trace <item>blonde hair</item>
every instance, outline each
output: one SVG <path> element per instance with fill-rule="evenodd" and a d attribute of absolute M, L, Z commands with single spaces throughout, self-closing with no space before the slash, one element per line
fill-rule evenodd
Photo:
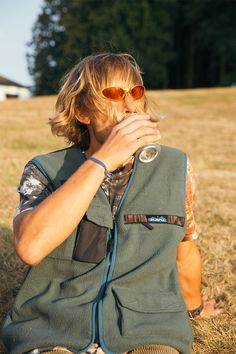
<path fill-rule="evenodd" d="M 91 118 L 95 117 L 98 112 L 110 117 L 117 115 L 119 103 L 110 101 L 102 97 L 99 91 L 108 86 L 110 81 L 114 74 L 118 72 L 122 79 L 130 86 L 131 83 L 136 84 L 143 84 L 141 73 L 140 69 L 134 58 L 130 55 L 125 53 L 119 54 L 105 53 L 87 56 L 71 69 L 63 78 L 61 82 L 61 88 L 57 99 L 55 113 L 53 117 L 49 120 L 52 132 L 55 135 L 64 137 L 69 144 L 78 144 L 84 149 L 89 148 L 89 132 L 86 124 L 83 124 L 76 118 L 80 116 L 88 116 Z M 142 101 L 143 108 L 146 106 L 146 96 Z"/>

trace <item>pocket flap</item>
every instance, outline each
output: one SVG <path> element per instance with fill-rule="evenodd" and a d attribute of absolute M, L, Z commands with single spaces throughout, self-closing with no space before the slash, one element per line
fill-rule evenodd
<path fill-rule="evenodd" d="M 87 211 L 86 212 L 87 219 L 98 225 L 106 227 L 110 229 L 113 229 L 113 222 L 111 208 L 108 200 L 107 197 L 100 187 L 97 192 L 89 206 Z"/>
<path fill-rule="evenodd" d="M 131 289 L 123 288 L 113 288 L 112 290 L 117 301 L 121 306 L 137 312 L 149 313 L 162 312 L 167 312 L 180 311 L 184 309 L 184 306 L 179 297 L 172 291 L 156 291 L 152 292 L 143 290 L 140 291 Z"/>

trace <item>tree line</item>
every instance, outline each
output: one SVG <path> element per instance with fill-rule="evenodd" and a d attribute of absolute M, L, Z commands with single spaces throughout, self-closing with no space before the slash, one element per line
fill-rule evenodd
<path fill-rule="evenodd" d="M 63 74 L 67 71 L 83 57 L 98 52 L 128 52 L 136 58 L 144 74 L 144 81 L 147 88 L 153 89 L 206 87 L 231 85 L 236 83 L 236 0 L 100 0 L 44 0 L 43 6 L 32 31 L 32 38 L 27 56 L 29 71 L 34 81 L 34 94 L 39 95 L 53 94 L 58 91 L 59 82 Z"/>

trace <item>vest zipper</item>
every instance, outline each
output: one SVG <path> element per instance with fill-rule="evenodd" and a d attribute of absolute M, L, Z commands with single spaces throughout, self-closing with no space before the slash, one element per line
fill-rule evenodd
<path fill-rule="evenodd" d="M 102 315 L 103 299 L 107 286 L 111 280 L 115 264 L 116 253 L 118 237 L 117 226 L 118 219 L 121 207 L 127 195 L 133 180 L 135 173 L 137 164 L 137 160 L 135 158 L 134 163 L 133 170 L 130 177 L 127 187 L 122 197 L 118 206 L 116 215 L 113 224 L 113 233 L 109 229 L 109 234 L 108 247 L 109 249 L 107 253 L 104 273 L 103 278 L 102 285 L 100 289 L 99 299 L 96 305 L 97 306 L 95 316 L 95 325 L 97 321 L 98 326 L 97 328 L 98 332 L 99 344 L 106 353 L 107 354 L 114 354 L 109 351 L 105 344 L 103 340 L 102 333 L 103 328 L 102 327 Z"/>
<path fill-rule="evenodd" d="M 99 319 L 98 309 L 98 305 L 99 303 L 102 299 L 104 295 L 106 288 L 106 282 L 108 273 L 109 273 L 111 261 L 111 257 L 113 248 L 113 243 L 112 239 L 113 239 L 112 235 L 111 230 L 108 230 L 108 235 L 107 248 L 105 264 L 105 269 L 104 271 L 103 278 L 101 286 L 99 293 L 99 298 L 95 306 L 96 306 L 95 313 L 95 341 L 100 347 L 99 332 L 99 322 L 98 317 Z"/>

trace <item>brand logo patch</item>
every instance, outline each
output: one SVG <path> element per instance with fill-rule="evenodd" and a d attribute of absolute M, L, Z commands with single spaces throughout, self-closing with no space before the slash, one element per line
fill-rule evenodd
<path fill-rule="evenodd" d="M 148 218 L 148 222 L 152 222 L 163 223 L 167 223 L 167 217 L 165 216 L 149 216 Z"/>
<path fill-rule="evenodd" d="M 147 214 L 128 214 L 124 215 L 124 220 L 125 224 L 129 224 L 138 223 L 146 224 L 145 226 L 149 225 L 150 230 L 151 223 L 159 223 L 175 225 L 183 227 L 185 223 L 185 218 L 181 216 L 173 215 L 153 215 Z"/>

